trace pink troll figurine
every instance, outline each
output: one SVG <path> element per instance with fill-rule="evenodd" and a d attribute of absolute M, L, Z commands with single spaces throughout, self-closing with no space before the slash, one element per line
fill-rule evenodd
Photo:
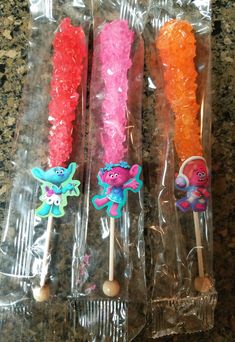
<path fill-rule="evenodd" d="M 135 164 L 131 167 L 127 163 L 122 161 L 118 164 L 106 164 L 105 168 L 101 169 L 98 174 L 98 182 L 101 187 L 103 187 L 103 194 L 94 196 L 92 200 L 93 204 L 97 210 L 102 209 L 107 206 L 107 213 L 110 217 L 117 218 L 121 217 L 122 212 L 121 211 L 122 207 L 126 204 L 127 198 L 127 191 L 130 190 L 133 192 L 138 192 L 142 186 L 142 182 L 139 178 L 142 169 L 139 165 Z"/>

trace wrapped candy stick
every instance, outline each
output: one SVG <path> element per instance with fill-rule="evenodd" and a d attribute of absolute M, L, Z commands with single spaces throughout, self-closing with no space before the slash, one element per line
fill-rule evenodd
<path fill-rule="evenodd" d="M 48 217 L 48 221 L 45 238 L 45 244 L 41 269 L 40 286 L 33 289 L 34 298 L 38 301 L 43 301 L 48 299 L 50 293 L 48 284 L 46 284 L 46 280 L 48 271 L 48 263 L 50 239 L 53 222 L 53 218 L 64 216 L 64 208 L 67 204 L 67 196 L 79 196 L 80 193 L 78 187 L 81 182 L 72 179 L 77 167 L 76 163 L 71 163 L 65 168 L 71 156 L 73 144 L 73 123 L 76 117 L 76 110 L 79 99 L 78 88 L 81 83 L 84 64 L 84 60 L 86 56 L 86 45 L 84 32 L 81 27 L 76 27 L 72 26 L 69 18 L 64 18 L 61 23 L 58 31 L 55 35 L 53 43 L 54 50 L 53 61 L 53 71 L 51 83 L 51 99 L 49 105 L 49 115 L 48 119 L 51 126 L 49 132 L 49 152 L 48 165 L 51 169 L 44 171 L 39 168 L 32 168 L 32 175 L 42 183 L 41 188 L 42 194 L 40 198 L 42 204 L 36 211 L 37 216 L 44 218 Z"/>
<path fill-rule="evenodd" d="M 174 136 L 174 144 L 181 166 L 176 181 L 176 188 L 183 191 L 187 191 L 187 196 L 177 201 L 176 205 L 181 211 L 186 212 L 191 209 L 193 212 L 195 231 L 199 274 L 194 283 L 196 289 L 200 292 L 207 292 L 211 287 L 211 283 L 209 279 L 205 274 L 202 251 L 203 247 L 201 242 L 200 223 L 198 213 L 206 211 L 207 207 L 208 199 L 210 195 L 208 190 L 209 182 L 209 174 L 205 159 L 202 156 L 202 148 L 198 118 L 199 107 L 196 97 L 197 86 L 196 82 L 197 74 L 194 61 L 196 54 L 196 43 L 195 38 L 191 24 L 186 21 L 174 20 L 170 20 L 161 28 L 156 43 L 163 66 L 163 70 L 165 85 L 165 94 L 168 101 L 174 114 L 175 119 Z"/>
<path fill-rule="evenodd" d="M 142 144 L 141 133 L 142 121 L 141 111 L 143 78 L 144 48 L 142 34 L 144 24 L 145 12 L 138 1 L 114 1 L 110 2 L 104 1 L 93 1 L 93 13 L 94 23 L 93 28 L 94 45 L 92 59 L 92 69 L 90 87 L 90 102 L 87 170 L 85 178 L 84 197 L 81 226 L 76 231 L 72 269 L 73 320 L 79 324 L 89 335 L 86 339 L 121 341 L 134 338 L 145 324 L 146 295 L 144 265 L 143 216 L 143 209 L 140 174 L 141 168 L 138 164 L 142 163 Z"/>
<path fill-rule="evenodd" d="M 110 297 L 117 296 L 120 290 L 120 285 L 114 278 L 114 241 L 115 219 L 122 217 L 122 209 L 127 200 L 127 190 L 138 192 L 142 186 L 142 182 L 139 178 L 141 171 L 141 167 L 136 164 L 131 167 L 125 160 L 127 156 L 127 147 L 126 128 L 127 124 L 126 107 L 128 84 L 127 74 L 131 64 L 130 54 L 134 36 L 134 32 L 129 29 L 127 20 L 116 20 L 112 22 L 105 24 L 98 38 L 99 49 L 100 53 L 99 57 L 101 65 L 101 77 L 104 82 L 104 94 L 101 107 L 102 115 L 102 120 L 101 139 L 103 150 L 103 162 L 105 167 L 100 169 L 98 176 L 99 184 L 103 187 L 103 191 L 102 195 L 97 195 L 93 197 L 92 201 L 96 209 L 100 210 L 107 206 L 107 214 L 110 218 L 110 224 L 109 271 L 109 279 L 103 283 L 103 290 L 106 295 Z"/>

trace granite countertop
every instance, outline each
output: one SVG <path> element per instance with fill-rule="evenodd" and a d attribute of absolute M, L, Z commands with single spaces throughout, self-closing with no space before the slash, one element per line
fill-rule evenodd
<path fill-rule="evenodd" d="M 234 176 L 233 170 L 234 166 L 234 140 L 235 132 L 234 128 L 235 114 L 235 6 L 234 0 L 213 0 L 212 64 L 212 97 L 213 101 L 212 154 L 212 183 L 214 227 L 214 269 L 216 281 L 216 286 L 219 296 L 215 314 L 215 327 L 209 332 L 184 336 L 175 336 L 158 339 L 164 341 L 234 341 L 235 335 L 234 296 L 235 260 L 234 203 L 235 199 Z M 0 44 L 0 75 L 1 97 L 0 108 L 1 112 L 0 135 L 0 218 L 2 219 L 4 206 L 10 183 L 9 171 L 11 167 L 13 138 L 19 111 L 24 81 L 27 69 L 27 57 L 28 39 L 30 27 L 27 1 L 3 0 L 0 5 L 0 25 L 1 29 Z"/>

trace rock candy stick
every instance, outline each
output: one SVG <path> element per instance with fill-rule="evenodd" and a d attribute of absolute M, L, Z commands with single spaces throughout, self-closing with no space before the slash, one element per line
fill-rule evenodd
<path fill-rule="evenodd" d="M 177 201 L 176 204 L 181 211 L 185 212 L 191 209 L 193 210 L 194 223 L 196 240 L 199 275 L 195 280 L 194 284 L 196 289 L 201 292 L 207 292 L 211 286 L 210 280 L 205 276 L 204 269 L 200 228 L 200 223 L 198 213 L 206 210 L 209 196 L 208 187 L 209 180 L 208 171 L 205 159 L 202 156 L 202 148 L 198 118 L 199 106 L 196 99 L 197 83 L 197 73 L 194 61 L 196 54 L 196 41 L 191 24 L 186 21 L 176 20 L 170 20 L 161 28 L 156 41 L 156 44 L 163 67 L 163 72 L 165 84 L 165 94 L 168 101 L 174 114 L 174 143 L 177 154 L 181 162 L 180 170 L 176 180 L 176 188 L 187 192 L 187 196 Z"/>
<path fill-rule="evenodd" d="M 103 291 L 107 296 L 112 297 L 118 295 L 120 289 L 120 285 L 114 278 L 114 240 L 115 220 L 122 216 L 122 208 L 125 204 L 127 200 L 127 190 L 138 192 L 142 186 L 142 182 L 139 178 L 141 167 L 137 165 L 130 166 L 125 160 L 127 152 L 126 141 L 126 128 L 127 124 L 126 113 L 126 107 L 128 88 L 128 80 L 127 73 L 132 64 L 130 56 L 134 36 L 134 32 L 129 29 L 128 22 L 120 19 L 111 22 L 104 25 L 95 43 L 95 56 L 99 58 L 101 78 L 104 83 L 103 95 L 101 107 L 102 116 L 101 121 L 101 140 L 103 151 L 103 162 L 106 166 L 100 170 L 98 176 L 99 183 L 104 189 L 103 194 L 94 196 L 92 201 L 96 209 L 100 210 L 107 206 L 107 213 L 110 218 L 110 228 L 109 267 L 109 280 L 105 281 L 103 285 Z"/>
<path fill-rule="evenodd" d="M 197 73 L 194 62 L 196 54 L 195 36 L 192 31 L 192 27 L 187 21 L 174 20 L 170 20 L 161 28 L 156 43 L 163 66 L 164 72 L 163 72 L 165 84 L 165 94 L 170 104 L 175 117 L 174 138 L 175 149 L 179 158 L 182 162 L 192 156 L 202 156 L 202 148 L 200 138 L 200 132 L 198 120 L 198 115 L 199 107 L 196 98 L 197 83 L 196 85 Z"/>
<path fill-rule="evenodd" d="M 72 136 L 73 128 L 73 122 L 75 119 L 77 106 L 79 99 L 78 88 L 81 82 L 84 64 L 84 59 L 86 55 L 85 35 L 81 27 L 76 27 L 72 26 L 69 18 L 66 18 L 61 22 L 59 30 L 55 35 L 53 43 L 54 50 L 53 61 L 53 73 L 51 83 L 51 99 L 49 105 L 49 117 L 48 119 L 51 125 L 49 133 L 49 167 L 61 166 L 65 166 L 70 158 L 73 142 Z"/>
<path fill-rule="evenodd" d="M 79 99 L 78 88 L 81 83 L 84 61 L 86 54 L 85 36 L 81 27 L 76 27 L 72 26 L 69 18 L 64 18 L 61 23 L 58 32 L 56 32 L 53 42 L 54 53 L 52 58 L 53 64 L 53 68 L 50 93 L 51 99 L 49 105 L 49 115 L 48 119 L 51 126 L 49 132 L 49 152 L 48 165 L 50 168 L 47 172 L 35 167 L 32 171 L 33 176 L 44 184 L 41 187 L 43 194 L 40 199 L 44 202 L 36 211 L 38 216 L 44 217 L 48 217 L 43 258 L 42 263 L 40 282 L 40 287 L 34 288 L 33 292 L 35 300 L 40 301 L 47 300 L 50 294 L 49 287 L 46 283 L 46 279 L 48 271 L 48 261 L 51 231 L 53 223 L 53 217 L 60 217 L 64 215 L 63 207 L 67 205 L 67 196 L 73 195 L 78 196 L 79 192 L 78 187 L 80 182 L 72 179 L 77 167 L 75 163 L 71 163 L 66 169 L 65 167 L 70 159 L 73 143 L 72 132 L 73 134 L 73 124 Z M 48 182 L 50 183 L 51 187 L 49 187 Z"/>
<path fill-rule="evenodd" d="M 127 149 L 125 145 L 126 141 L 126 126 L 127 122 L 126 113 L 126 106 L 128 86 L 128 82 L 127 73 L 132 63 L 130 57 L 131 48 L 134 37 L 134 32 L 129 29 L 127 20 L 116 20 L 103 26 L 103 28 L 99 38 L 100 42 L 100 50 L 101 76 L 104 82 L 104 99 L 102 102 L 102 111 L 103 115 L 102 119 L 103 125 L 101 136 L 102 143 L 104 150 L 103 163 L 117 163 L 121 160 L 125 160 Z"/>
<path fill-rule="evenodd" d="M 105 84 L 104 95 L 104 100 L 102 104 L 103 120 L 102 145 L 104 146 L 104 152 L 103 163 L 117 163 L 125 158 L 126 148 L 124 145 L 126 141 L 126 106 L 128 82 L 127 77 L 127 72 L 131 65 L 130 52 L 134 34 L 129 28 L 127 21 L 117 20 L 105 25 L 100 35 L 101 53 L 100 57 L 101 65 L 101 74 Z M 119 283 L 114 278 L 114 242 L 115 220 L 112 216 L 110 219 L 110 233 L 109 256 L 109 279 L 104 283 L 103 288 L 104 293 L 111 297 L 115 296 L 119 293 L 120 287 Z"/>

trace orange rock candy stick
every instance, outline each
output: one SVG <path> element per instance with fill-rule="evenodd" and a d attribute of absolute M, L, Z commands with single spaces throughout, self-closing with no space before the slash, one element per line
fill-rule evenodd
<path fill-rule="evenodd" d="M 205 275 L 202 251 L 202 245 L 198 211 L 206 211 L 207 201 L 209 194 L 207 190 L 208 180 L 206 163 L 202 155 L 202 147 L 200 139 L 200 132 L 198 118 L 199 106 L 196 99 L 196 95 L 197 87 L 196 83 L 197 73 L 195 66 L 194 60 L 196 53 L 196 43 L 195 38 L 191 24 L 185 21 L 175 20 L 170 20 L 160 29 L 156 44 L 163 67 L 163 71 L 165 86 L 165 94 L 168 101 L 175 116 L 174 137 L 175 148 L 182 165 L 176 181 L 177 188 L 187 192 L 187 196 L 175 203 L 185 213 L 189 208 L 193 209 L 194 224 L 196 241 L 198 265 L 199 277 L 195 278 L 194 283 L 195 289 L 200 292 L 207 292 L 211 287 L 210 279 Z M 197 177 L 203 177 L 203 185 L 198 185 L 192 177 L 193 172 L 200 167 L 204 169 L 202 173 L 198 171 Z M 193 191 L 195 190 L 199 191 L 200 195 Z M 186 172 L 187 168 L 192 171 Z M 195 186 L 190 188 L 193 184 Z"/>
<path fill-rule="evenodd" d="M 182 162 L 192 156 L 202 156 L 202 146 L 200 140 L 200 132 L 198 119 L 197 119 L 199 108 L 196 98 L 196 93 L 197 87 L 196 83 L 197 73 L 195 66 L 194 60 L 196 52 L 195 38 L 191 24 L 186 21 L 174 20 L 169 20 L 160 30 L 156 41 L 156 45 L 164 68 L 165 94 L 170 104 L 175 116 L 174 139 L 175 148 L 178 156 Z"/>

